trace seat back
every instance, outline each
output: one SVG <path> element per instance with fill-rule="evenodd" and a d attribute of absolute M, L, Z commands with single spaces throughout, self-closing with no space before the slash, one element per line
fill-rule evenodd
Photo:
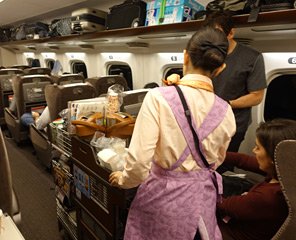
<path fill-rule="evenodd" d="M 16 106 L 16 112 L 10 112 L 9 108 L 5 108 L 4 115 L 7 126 L 13 138 L 18 144 L 22 141 L 28 139 L 28 129 L 22 125 L 20 120 L 22 115 L 26 112 L 37 111 L 35 110 L 46 105 L 44 90 L 45 86 L 51 84 L 51 78 L 46 75 L 32 75 L 22 76 L 16 75 L 12 80 L 13 89 L 14 93 L 14 99 Z"/>
<path fill-rule="evenodd" d="M 296 140 L 284 140 L 277 145 L 275 152 L 275 165 L 279 182 L 280 182 L 281 187 L 289 209 L 288 217 L 287 218 L 272 240 L 291 240 L 295 239 L 296 219 L 296 186 L 295 182 L 296 162 Z"/>
<path fill-rule="evenodd" d="M 35 74 L 42 75 L 51 75 L 51 69 L 47 68 L 39 67 L 31 67 L 33 68 L 28 68 L 23 70 L 25 75 L 37 75 Z"/>
<path fill-rule="evenodd" d="M 1 129 L 0 130 L 0 172 L 1 170 L 0 179 L 0 186 L 1 184 L 0 190 L 1 188 L 0 195 L 0 209 L 12 216 L 12 202 L 13 196 L 12 185 L 12 181 L 10 165 L 8 158 L 7 150 L 6 147 Z"/>
<path fill-rule="evenodd" d="M 127 91 L 123 97 L 123 101 L 120 109 L 121 109 L 122 112 L 126 112 L 130 114 L 135 116 L 137 115 L 139 111 L 143 101 L 149 89 L 141 89 L 137 90 Z"/>
<path fill-rule="evenodd" d="M 123 86 L 125 92 L 126 91 L 128 90 L 127 80 L 122 76 L 118 75 L 107 75 L 107 76 L 92 78 L 90 78 L 86 79 L 86 82 L 88 82 L 94 86 L 97 92 L 97 96 L 99 96 L 102 94 L 106 94 L 108 90 L 109 87 L 115 84 L 119 84 Z"/>
<path fill-rule="evenodd" d="M 84 83 L 85 81 L 85 79 L 83 75 L 79 74 L 64 74 L 60 76 L 56 79 L 55 83 L 59 84 L 57 85 L 62 85 L 76 83 Z"/>
<path fill-rule="evenodd" d="M 0 72 L 0 125 L 1 125 L 5 124 L 4 115 L 4 109 L 5 107 L 9 107 L 10 99 L 11 101 L 13 93 L 12 84 L 12 78 L 17 74 L 22 75 L 23 73 L 23 71 L 19 69 L 14 69 L 10 68 L 12 69 L 1 69 Z"/>
<path fill-rule="evenodd" d="M 11 216 L 15 222 L 19 225 L 21 220 L 21 214 L 20 212 L 18 199 L 16 195 L 15 194 L 12 183 L 12 178 L 10 164 L 6 146 L 1 129 L 0 130 L 0 190 L 1 188 L 0 195 L 0 207 L 3 211 Z"/>
<path fill-rule="evenodd" d="M 90 98 L 94 98 L 96 94 L 95 88 L 91 85 L 86 83 L 73 83 L 75 84 L 59 85 L 55 84 L 46 86 L 45 91 L 45 95 L 47 102 L 48 109 L 50 114 L 50 120 L 51 122 L 58 118 L 59 112 L 68 107 L 68 101 L 84 99 Z M 46 136 L 32 124 L 30 127 L 30 135 L 31 141 L 36 152 L 37 157 L 47 168 L 51 168 L 52 154 L 52 148 L 48 138 L 48 136 Z"/>
<path fill-rule="evenodd" d="M 68 107 L 68 101 L 80 100 L 82 99 L 93 98 L 96 96 L 96 92 L 95 88 L 91 85 L 87 83 L 76 83 L 72 84 L 60 85 L 53 84 L 55 85 L 50 85 L 45 88 L 45 93 L 48 109 L 49 107 L 50 117 L 51 121 L 54 121 L 58 116 L 59 112 Z"/>
<path fill-rule="evenodd" d="M 50 77 L 46 75 L 26 75 L 21 77 L 17 76 L 18 77 L 13 78 L 13 82 L 14 96 L 16 101 L 17 111 L 17 117 L 19 120 L 23 113 L 30 112 L 32 108 L 40 106 L 46 106 L 45 93 L 45 86 L 49 85 L 53 82 Z"/>

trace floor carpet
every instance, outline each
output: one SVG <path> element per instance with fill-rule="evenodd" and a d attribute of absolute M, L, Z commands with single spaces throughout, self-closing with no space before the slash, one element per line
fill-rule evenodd
<path fill-rule="evenodd" d="M 23 235 L 26 240 L 60 240 L 62 239 L 58 229 L 54 188 L 55 187 L 52 176 L 41 164 L 33 153 L 33 147 L 29 144 L 23 144 L 19 148 L 12 139 L 5 139 L 11 164 L 13 184 L 20 203 L 21 213 L 22 217 L 20 229 Z"/>

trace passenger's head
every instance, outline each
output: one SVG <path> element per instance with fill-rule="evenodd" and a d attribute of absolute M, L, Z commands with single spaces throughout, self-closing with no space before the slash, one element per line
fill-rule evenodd
<path fill-rule="evenodd" d="M 222 30 L 228 36 L 231 32 L 234 27 L 234 24 L 230 13 L 226 12 L 215 12 L 207 16 L 207 17 L 204 22 L 204 25 L 207 26 L 214 28 L 218 28 Z"/>
<path fill-rule="evenodd" d="M 183 70 L 184 74 L 188 74 L 191 70 L 198 69 L 212 73 L 219 68 L 224 68 L 224 63 L 228 48 L 228 43 L 227 39 L 225 35 L 222 31 L 209 27 L 203 27 L 198 30 L 190 39 L 184 52 L 184 65 Z"/>
<path fill-rule="evenodd" d="M 145 90 L 146 89 L 159 87 L 159 84 L 155 82 L 151 82 L 144 85 Z"/>
<path fill-rule="evenodd" d="M 256 155 L 259 165 L 260 169 L 266 172 L 270 172 L 275 175 L 274 165 L 274 154 L 277 144 L 284 140 L 296 140 L 296 121 L 287 119 L 277 119 L 270 121 L 261 123 L 256 131 L 256 145 L 253 151 Z"/>

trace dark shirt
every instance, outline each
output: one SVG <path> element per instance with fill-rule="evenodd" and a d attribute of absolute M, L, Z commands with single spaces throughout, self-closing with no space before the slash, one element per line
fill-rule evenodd
<path fill-rule="evenodd" d="M 275 234 L 286 218 L 288 214 L 288 208 L 279 183 L 269 183 L 267 178 L 265 181 L 256 185 L 246 194 L 238 196 L 233 196 L 223 199 L 221 203 L 218 203 L 217 209 L 221 218 L 228 216 L 231 218 L 227 224 L 221 223 L 220 227 L 230 235 L 237 240 L 270 240 Z M 228 153 L 225 162 L 239 167 L 245 170 L 254 171 L 258 173 L 262 172 L 259 168 L 256 158 L 244 154 L 236 153 Z"/>
<path fill-rule="evenodd" d="M 245 95 L 249 94 L 251 92 L 261 90 L 266 88 L 266 83 L 265 70 L 263 58 L 262 54 L 254 49 L 244 45 L 237 43 L 235 49 L 227 56 L 225 61 L 226 67 L 217 77 L 213 79 L 213 84 L 215 93 L 220 97 L 225 100 L 233 100 Z M 243 108 L 233 109 L 236 121 L 237 128 L 237 132 L 245 132 L 251 122 L 251 107 L 247 108 Z"/>

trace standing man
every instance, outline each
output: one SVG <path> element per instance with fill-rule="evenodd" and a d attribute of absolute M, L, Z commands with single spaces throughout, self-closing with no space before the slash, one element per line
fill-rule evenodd
<path fill-rule="evenodd" d="M 257 105 L 262 101 L 266 85 L 265 70 L 263 58 L 262 54 L 254 49 L 239 43 L 234 40 L 234 25 L 231 16 L 226 13 L 215 13 L 206 19 L 205 24 L 221 30 L 226 34 L 229 42 L 229 47 L 225 63 L 226 63 L 226 67 L 220 75 L 213 79 L 213 84 L 215 93 L 226 101 L 228 101 L 232 108 L 236 119 L 237 130 L 230 143 L 228 151 L 237 152 L 239 149 L 241 143 L 244 139 L 246 131 L 251 123 L 251 107 Z"/>

